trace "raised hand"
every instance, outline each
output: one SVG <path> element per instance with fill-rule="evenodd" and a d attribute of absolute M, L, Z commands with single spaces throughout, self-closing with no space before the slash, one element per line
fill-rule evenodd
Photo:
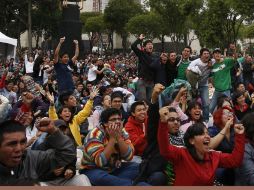
<path fill-rule="evenodd" d="M 46 132 L 50 134 L 53 134 L 57 129 L 54 124 L 54 121 L 47 117 L 45 117 L 41 119 L 36 126 L 38 130 L 42 132 Z"/>
<path fill-rule="evenodd" d="M 73 40 L 73 41 L 77 46 L 78 44 L 78 40 Z"/>
<path fill-rule="evenodd" d="M 231 118 L 226 122 L 225 127 L 228 129 L 232 126 L 234 121 L 234 117 Z"/>
<path fill-rule="evenodd" d="M 169 108 L 167 105 L 166 107 L 162 107 L 159 111 L 160 117 L 161 122 L 165 122 L 164 123 L 168 122 L 169 116 Z"/>
<path fill-rule="evenodd" d="M 162 84 L 159 83 L 155 84 L 155 85 L 153 89 L 153 93 L 158 94 L 160 94 L 165 88 Z"/>
<path fill-rule="evenodd" d="M 234 126 L 234 130 L 236 134 L 243 134 L 245 130 L 243 124 L 235 124 Z"/>
<path fill-rule="evenodd" d="M 90 99 L 92 100 L 97 96 L 99 91 L 98 88 L 95 87 L 90 94 Z"/>
<path fill-rule="evenodd" d="M 49 100 L 50 104 L 54 104 L 54 97 L 53 92 L 51 95 L 50 92 L 47 92 L 46 94 L 46 98 Z"/>
<path fill-rule="evenodd" d="M 188 89 L 186 88 L 188 87 L 183 86 L 185 87 L 181 87 L 178 93 L 179 93 L 181 97 L 185 95 L 186 95 Z"/>

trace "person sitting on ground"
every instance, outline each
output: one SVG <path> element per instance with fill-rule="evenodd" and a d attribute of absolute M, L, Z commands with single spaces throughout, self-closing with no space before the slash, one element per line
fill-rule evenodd
<path fill-rule="evenodd" d="M 90 95 L 90 99 L 87 102 L 83 109 L 75 115 L 73 114 L 68 106 L 63 106 L 58 112 L 58 114 L 57 115 L 56 110 L 54 104 L 54 98 L 52 95 L 48 94 L 47 95 L 50 102 L 49 114 L 49 118 L 53 119 L 51 120 L 56 120 L 59 118 L 65 121 L 69 126 L 70 131 L 74 138 L 77 146 L 81 146 L 82 144 L 82 140 L 80 132 L 80 127 L 81 123 L 83 123 L 85 119 L 90 116 L 92 110 L 93 104 L 93 100 L 96 95 L 97 95 L 98 91 L 96 88 Z"/>
<path fill-rule="evenodd" d="M 125 130 L 127 131 L 135 149 L 134 156 L 135 154 L 137 161 L 139 160 L 141 163 L 141 157 L 145 148 L 147 145 L 146 132 L 147 134 L 147 118 L 148 120 L 147 114 L 147 110 L 145 105 L 144 102 L 140 101 L 136 102 L 134 102 L 131 107 L 131 116 L 129 116 L 128 121 L 125 125 Z"/>
<path fill-rule="evenodd" d="M 129 138 L 128 134 L 123 127 L 123 124 L 120 110 L 114 108 L 110 108 L 103 111 L 100 118 L 101 124 L 90 131 L 84 141 L 84 155 L 82 160 L 80 173 L 86 175 L 89 179 L 92 185 L 101 186 L 131 186 L 135 178 L 138 174 L 138 164 L 133 162 L 128 162 L 133 158 L 134 148 Z M 149 185 L 145 182 L 141 182 L 137 185 Z"/>
<path fill-rule="evenodd" d="M 209 151 L 209 147 L 210 137 L 207 130 L 206 126 L 202 123 L 197 123 L 188 128 L 184 136 L 184 143 L 186 147 L 177 147 L 169 144 L 168 139 L 168 130 L 169 112 L 168 107 L 164 107 L 159 110 L 160 116 L 160 120 L 158 132 L 158 141 L 161 155 L 167 160 L 172 162 L 174 166 L 175 178 L 174 185 L 213 185 L 214 180 L 215 176 L 215 170 L 219 167 L 231 168 L 235 168 L 240 166 L 243 158 L 244 150 L 245 139 L 244 134 L 244 126 L 240 124 L 234 125 L 235 135 L 235 144 L 233 152 L 229 154 L 213 151 Z"/>
<path fill-rule="evenodd" d="M 57 186 L 61 185 L 66 186 L 91 186 L 89 179 L 84 175 L 82 175 L 76 174 L 76 163 L 77 159 L 74 159 L 71 163 L 63 167 L 59 167 L 59 168 L 53 170 L 41 178 L 41 185 L 53 186 Z M 65 135 L 69 136 L 72 141 L 74 146 L 75 146 L 75 142 L 72 137 L 69 133 L 68 126 L 65 121 L 59 119 L 54 121 L 55 126 Z M 37 150 L 46 151 L 51 147 L 49 145 L 46 140 L 37 147 Z"/>
<path fill-rule="evenodd" d="M 111 95 L 111 107 L 114 108 L 115 108 L 121 111 L 122 118 L 124 122 L 124 125 L 127 121 L 129 116 L 129 112 L 128 114 L 127 109 L 124 108 L 123 103 L 123 96 L 122 92 L 118 91 L 114 91 Z"/>
<path fill-rule="evenodd" d="M 0 184 L 3 185 L 20 185 L 18 184 L 32 185 L 36 184 L 40 179 L 40 177 L 46 174 L 56 168 L 65 166 L 72 162 L 75 158 L 75 148 L 68 137 L 64 135 L 54 126 L 54 122 L 48 118 L 43 118 L 37 126 L 38 130 L 43 132 L 47 132 L 49 135 L 46 140 L 51 149 L 47 151 L 40 151 L 26 150 L 26 140 L 25 127 L 19 123 L 15 121 L 6 121 L 0 125 Z"/>
<path fill-rule="evenodd" d="M 95 111 L 93 113 L 92 118 L 93 128 L 99 125 L 99 122 L 100 116 L 102 112 L 103 111 L 111 107 L 111 99 L 110 95 L 104 95 L 102 99 L 102 106 L 96 106 Z"/>

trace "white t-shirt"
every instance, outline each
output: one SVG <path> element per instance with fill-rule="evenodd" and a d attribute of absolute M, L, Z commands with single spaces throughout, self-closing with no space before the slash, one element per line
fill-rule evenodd
<path fill-rule="evenodd" d="M 30 61 L 26 62 L 25 66 L 26 70 L 27 75 L 29 73 L 33 73 L 33 70 L 34 62 L 28 62 Z"/>
<path fill-rule="evenodd" d="M 98 74 L 94 71 L 96 71 L 98 67 L 94 65 L 93 64 L 91 68 L 89 68 L 88 73 L 88 81 L 94 81 L 96 79 L 97 75 Z"/>
<path fill-rule="evenodd" d="M 33 73 L 34 61 L 33 62 L 29 62 L 28 59 L 27 55 L 25 55 L 25 65 L 26 73 L 29 74 Z M 38 57 L 38 54 L 36 54 L 35 59 Z"/>

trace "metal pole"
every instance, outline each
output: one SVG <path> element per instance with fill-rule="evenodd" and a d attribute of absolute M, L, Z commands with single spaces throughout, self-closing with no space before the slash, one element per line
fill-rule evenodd
<path fill-rule="evenodd" d="M 28 0 L 28 47 L 29 53 L 32 53 L 32 31 L 31 26 L 32 26 L 31 11 L 31 0 Z"/>

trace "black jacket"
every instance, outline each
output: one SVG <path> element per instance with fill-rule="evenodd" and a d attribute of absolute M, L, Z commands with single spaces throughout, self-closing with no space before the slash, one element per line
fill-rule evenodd
<path fill-rule="evenodd" d="M 153 55 L 144 51 L 140 50 L 137 46 L 139 44 L 141 44 L 142 40 L 138 39 L 131 45 L 131 48 L 139 59 L 138 70 L 138 77 L 143 79 L 147 81 L 153 81 L 154 79 L 154 75 L 152 69 L 150 67 L 151 63 L 155 61 L 159 58 L 157 56 L 157 58 Z"/>
<path fill-rule="evenodd" d="M 70 138 L 64 135 L 59 130 L 53 134 L 48 136 L 46 140 L 51 149 L 45 151 L 41 151 L 27 150 L 24 154 L 20 165 L 14 168 L 8 168 L 4 166 L 4 165 L 0 163 L 0 185 L 15 185 L 22 180 L 40 180 L 40 176 L 45 176 L 46 174 L 54 169 L 67 165 L 75 160 L 76 156 L 76 149 L 72 142 Z"/>

